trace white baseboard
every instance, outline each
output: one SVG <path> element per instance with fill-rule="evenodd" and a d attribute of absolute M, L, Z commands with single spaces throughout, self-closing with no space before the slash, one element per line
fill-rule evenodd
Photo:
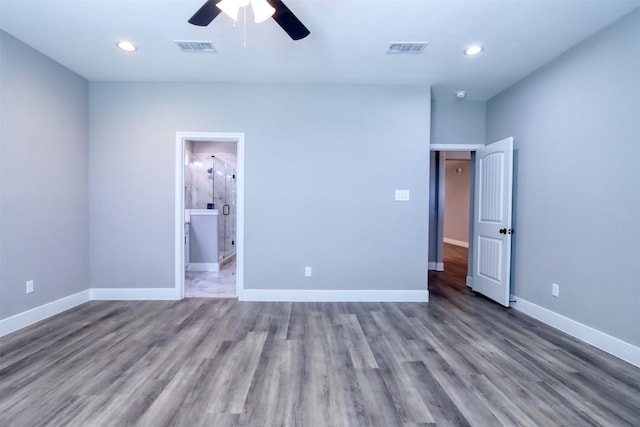
<path fill-rule="evenodd" d="M 438 263 L 434 262 L 429 262 L 428 265 L 428 270 L 444 271 L 444 263 L 442 262 Z"/>
<path fill-rule="evenodd" d="M 466 276 L 466 286 L 472 288 L 473 284 L 473 277 L 471 276 Z"/>
<path fill-rule="evenodd" d="M 298 290 L 289 290 L 245 289 L 240 291 L 239 300 L 243 301 L 299 302 L 428 302 L 429 298 L 428 290 Z"/>
<path fill-rule="evenodd" d="M 219 263 L 189 263 L 187 267 L 187 271 L 204 271 L 215 272 L 219 271 Z"/>
<path fill-rule="evenodd" d="M 469 247 L 469 243 L 464 241 L 457 240 L 444 237 L 442 242 L 450 244 L 467 248 Z"/>
<path fill-rule="evenodd" d="M 596 347 L 636 366 L 640 368 L 640 348 L 588 326 L 542 307 L 516 296 L 511 295 L 511 300 L 517 301 L 512 304 L 512 308 L 528 315 L 542 322 Z"/>
<path fill-rule="evenodd" d="M 177 300 L 181 298 L 176 292 L 176 288 L 92 288 L 90 291 L 91 300 Z"/>
<path fill-rule="evenodd" d="M 75 307 L 90 300 L 90 290 L 85 290 L 34 308 L 7 318 L 0 320 L 0 337 L 7 335 L 20 329 L 46 319 L 50 317 Z"/>

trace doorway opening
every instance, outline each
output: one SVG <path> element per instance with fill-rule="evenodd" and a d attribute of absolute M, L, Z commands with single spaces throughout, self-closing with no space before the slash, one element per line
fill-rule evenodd
<path fill-rule="evenodd" d="M 467 292 L 471 286 L 473 251 L 472 243 L 473 217 L 473 182 L 475 155 L 476 146 L 465 146 L 443 145 L 440 149 L 431 149 L 430 217 L 430 232 L 429 283 L 438 283 L 441 289 L 430 288 L 430 292 Z"/>
<path fill-rule="evenodd" d="M 185 277 L 184 297 L 237 298 L 235 278 L 236 274 L 235 252 L 236 222 L 237 143 L 233 141 L 224 141 L 186 140 L 185 145 Z"/>
<path fill-rule="evenodd" d="M 176 290 L 179 297 L 239 298 L 243 288 L 243 241 L 244 193 L 243 189 L 244 159 L 244 135 L 236 133 L 194 133 L 182 132 L 177 134 L 176 143 Z"/>
<path fill-rule="evenodd" d="M 472 215 L 471 204 L 471 151 L 445 151 L 444 156 L 444 207 L 443 224 L 444 228 L 443 237 L 443 268 L 446 273 L 457 279 L 450 282 L 452 286 L 463 289 L 467 286 L 469 252 L 468 254 L 470 237 L 469 233 Z"/>
<path fill-rule="evenodd" d="M 429 263 L 434 269 L 446 272 L 444 265 L 444 188 L 446 168 L 446 159 L 443 151 L 471 151 L 469 167 L 471 175 L 469 205 L 469 218 L 466 286 L 506 307 L 510 306 L 511 278 L 511 247 L 513 230 L 512 217 L 513 183 L 513 137 L 509 137 L 480 147 L 471 146 L 463 147 L 444 144 L 436 146 L 432 145 L 431 161 L 436 173 L 432 173 L 430 187 L 435 194 L 431 199 L 430 226 L 430 235 L 434 236 L 430 242 L 431 249 Z M 463 282 L 461 276 L 457 282 Z"/>

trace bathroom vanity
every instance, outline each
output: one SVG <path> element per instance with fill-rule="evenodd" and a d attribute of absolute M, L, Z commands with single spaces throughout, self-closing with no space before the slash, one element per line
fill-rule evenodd
<path fill-rule="evenodd" d="M 218 250 L 218 221 L 219 211 L 216 209 L 187 209 L 185 212 L 185 236 L 189 236 L 186 240 L 185 257 L 185 262 L 187 270 L 192 271 L 219 271 Z"/>

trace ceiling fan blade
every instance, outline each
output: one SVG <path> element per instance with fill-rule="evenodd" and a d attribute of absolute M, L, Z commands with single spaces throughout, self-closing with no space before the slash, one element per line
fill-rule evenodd
<path fill-rule="evenodd" d="M 210 24 L 213 20 L 221 11 L 215 4 L 220 0 L 207 0 L 203 5 L 188 21 L 190 23 L 194 25 L 201 26 L 206 26 Z"/>
<path fill-rule="evenodd" d="M 308 36 L 310 32 L 285 4 L 280 0 L 267 0 L 276 10 L 272 17 L 285 32 L 294 40 L 299 40 Z"/>

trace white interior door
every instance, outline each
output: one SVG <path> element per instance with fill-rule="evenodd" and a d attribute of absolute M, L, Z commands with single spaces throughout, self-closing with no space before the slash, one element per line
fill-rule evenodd
<path fill-rule="evenodd" d="M 511 240 L 513 231 L 511 227 L 512 213 L 513 151 L 513 138 L 510 137 L 483 147 L 476 151 L 474 224 L 473 237 L 474 256 L 473 267 L 473 290 L 482 294 L 505 306 L 509 306 L 510 288 Z"/>

